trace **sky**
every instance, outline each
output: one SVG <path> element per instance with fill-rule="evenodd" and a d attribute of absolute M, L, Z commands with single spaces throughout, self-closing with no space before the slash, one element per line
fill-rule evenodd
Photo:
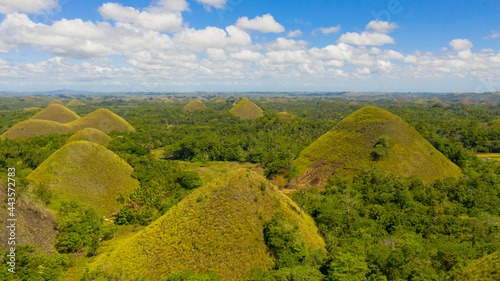
<path fill-rule="evenodd" d="M 473 92 L 500 91 L 500 1 L 477 0 L 473 1 L 387 0 L 364 1 L 248 0 L 124 0 L 111 2 L 90 0 L 0 0 L 0 91 L 49 91 L 63 89 L 87 91 L 112 92 L 269 91 L 336 91 L 389 92 Z"/>

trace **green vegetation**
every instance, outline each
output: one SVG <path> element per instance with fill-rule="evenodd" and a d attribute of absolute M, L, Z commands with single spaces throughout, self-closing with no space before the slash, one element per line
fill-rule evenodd
<path fill-rule="evenodd" d="M 477 157 L 485 159 L 491 158 L 493 160 L 500 161 L 500 153 L 478 153 L 480 154 L 475 154 Z"/>
<path fill-rule="evenodd" d="M 183 110 L 187 112 L 200 111 L 204 110 L 207 108 L 201 101 L 197 100 L 191 100 L 184 108 L 183 106 Z"/>
<path fill-rule="evenodd" d="M 255 104 L 249 100 L 244 98 L 243 97 L 230 111 L 230 113 L 238 117 L 243 120 L 254 119 L 258 118 L 262 116 L 263 116 L 263 111 Z"/>
<path fill-rule="evenodd" d="M 268 184 L 262 176 L 244 169 L 239 169 L 226 174 L 197 189 L 145 229 L 119 244 L 109 253 L 102 253 L 92 265 L 92 268 L 99 268 L 103 264 L 109 264 L 108 273 L 119 272 L 127 276 L 162 276 L 174 271 L 191 270 L 202 273 L 214 272 L 223 280 L 231 280 L 235 278 L 245 278 L 251 269 L 256 268 L 266 270 L 272 267 L 275 259 L 270 254 L 263 234 L 266 221 L 270 220 L 274 212 L 282 212 L 285 218 L 297 225 L 297 229 L 306 250 L 324 249 L 324 242 L 318 235 L 313 221 L 304 213 L 300 213 L 298 206 L 275 187 Z M 260 189 L 262 184 L 268 185 L 264 192 Z"/>
<path fill-rule="evenodd" d="M 81 118 L 74 112 L 65 107 L 61 104 L 51 104 L 46 108 L 34 115 L 31 119 L 37 119 L 42 120 L 53 121 L 61 123 L 67 123 Z"/>
<path fill-rule="evenodd" d="M 460 169 L 449 160 L 399 117 L 384 110 L 373 107 L 364 107 L 344 119 L 331 130 L 301 152 L 299 156 L 294 162 L 299 171 L 298 186 L 316 186 L 320 188 L 324 187 L 329 176 L 334 173 L 352 177 L 362 174 L 364 170 L 374 166 L 387 173 L 394 173 L 399 176 L 404 177 L 416 176 L 425 181 L 431 182 L 438 178 L 463 176 Z"/>
<path fill-rule="evenodd" d="M 500 251 L 499 251 L 475 261 L 471 262 L 465 269 L 463 275 L 458 280 L 471 281 L 491 281 L 500 280 Z"/>
<path fill-rule="evenodd" d="M 101 131 L 97 129 L 91 128 L 86 128 L 77 132 L 72 136 L 68 139 L 68 143 L 70 142 L 82 140 L 87 141 L 94 142 L 99 144 L 103 146 L 108 146 L 110 141 L 113 139 Z"/>
<path fill-rule="evenodd" d="M 67 144 L 51 155 L 27 177 L 31 182 L 34 191 L 48 193 L 49 201 L 59 199 L 75 200 L 95 208 L 99 214 L 109 214 L 118 209 L 120 205 L 116 200 L 120 194 L 128 195 L 138 186 L 138 182 L 131 177 L 133 168 L 111 151 L 98 144 L 85 141 L 75 141 Z"/>

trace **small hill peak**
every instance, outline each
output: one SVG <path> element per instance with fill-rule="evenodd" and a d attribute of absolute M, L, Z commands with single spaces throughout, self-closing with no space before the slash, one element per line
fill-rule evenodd
<path fill-rule="evenodd" d="M 84 128 L 94 128 L 99 130 L 105 133 L 112 131 L 118 131 L 122 132 L 127 131 L 135 131 L 135 129 L 125 120 L 116 114 L 109 110 L 104 108 L 101 108 L 85 116 L 80 119 L 70 123 L 68 125 L 72 127 L 73 131 L 77 131 Z"/>
<path fill-rule="evenodd" d="M 256 104 L 245 98 L 242 98 L 229 112 L 243 120 L 247 120 L 249 119 L 251 120 L 256 119 L 262 116 L 263 116 L 263 112 L 261 108 L 256 105 Z"/>
<path fill-rule="evenodd" d="M 51 104 L 46 108 L 36 114 L 29 119 L 37 119 L 44 120 L 53 121 L 61 123 L 67 123 L 81 118 L 74 112 L 60 104 Z"/>
<path fill-rule="evenodd" d="M 201 101 L 197 100 L 193 100 L 189 102 L 183 109 L 185 112 L 189 112 L 200 111 L 205 110 L 207 107 Z"/>
<path fill-rule="evenodd" d="M 97 143 L 106 147 L 112 139 L 112 138 L 107 135 L 101 131 L 97 129 L 93 128 L 86 128 L 77 132 L 70 137 L 67 142 L 68 143 L 75 141 L 79 141 L 82 140 Z"/>

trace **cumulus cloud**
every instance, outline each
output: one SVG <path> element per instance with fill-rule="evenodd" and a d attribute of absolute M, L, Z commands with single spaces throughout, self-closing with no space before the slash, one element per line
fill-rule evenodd
<path fill-rule="evenodd" d="M 356 45 L 373 46 L 380 46 L 386 44 L 395 44 L 395 40 L 391 37 L 386 34 L 380 33 L 370 33 L 365 31 L 360 34 L 353 32 L 348 32 L 342 35 L 338 40 L 338 42 Z"/>
<path fill-rule="evenodd" d="M 196 0 L 197 2 L 202 4 L 209 9 L 210 7 L 214 7 L 218 9 L 223 9 L 225 4 L 227 3 L 227 0 Z"/>
<path fill-rule="evenodd" d="M 0 0 L 0 13 L 5 14 L 20 12 L 32 14 L 36 14 L 48 10 L 52 10 L 59 7 L 58 0 Z"/>
<path fill-rule="evenodd" d="M 449 42 L 449 43 L 453 48 L 456 51 L 462 51 L 470 49 L 473 47 L 473 43 L 467 39 L 455 39 Z"/>
<path fill-rule="evenodd" d="M 155 7 L 150 7 L 142 11 L 136 9 L 131 7 L 125 7 L 118 3 L 104 3 L 99 9 L 99 13 L 106 19 L 110 19 L 122 23 L 132 23 L 135 25 L 148 29 L 159 31 L 173 32 L 180 30 L 183 22 L 183 19 L 179 9 L 187 9 L 187 4 L 182 3 L 182 1 L 165 1 L 159 3 L 163 6 Z"/>
<path fill-rule="evenodd" d="M 297 29 L 298 30 L 289 31 L 287 35 L 288 38 L 302 37 L 303 36 L 303 32 L 302 31 Z"/>
<path fill-rule="evenodd" d="M 369 22 L 366 27 L 365 29 L 370 32 L 379 33 L 390 33 L 399 26 L 396 23 L 392 22 L 391 23 L 384 21 L 374 20 L 370 22 Z"/>
<path fill-rule="evenodd" d="M 326 35 L 340 31 L 341 27 L 340 23 L 339 25 L 331 27 L 323 27 L 314 29 L 311 34 L 314 35 L 316 35 L 318 31 L 319 32 L 324 33 L 322 34 Z"/>
<path fill-rule="evenodd" d="M 241 29 L 254 30 L 259 31 L 265 33 L 280 33 L 285 31 L 285 29 L 282 25 L 275 21 L 272 15 L 266 14 L 262 16 L 258 16 L 253 19 L 249 20 L 248 17 L 242 17 L 238 19 L 235 25 Z"/>

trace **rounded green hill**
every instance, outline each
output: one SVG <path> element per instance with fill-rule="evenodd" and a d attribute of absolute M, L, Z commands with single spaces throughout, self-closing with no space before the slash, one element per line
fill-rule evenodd
<path fill-rule="evenodd" d="M 201 101 L 197 100 L 192 100 L 182 109 L 187 112 L 201 111 L 206 109 L 207 108 Z"/>
<path fill-rule="evenodd" d="M 82 140 L 97 143 L 104 146 L 108 146 L 110 141 L 113 139 L 101 131 L 97 129 L 93 128 L 86 128 L 77 132 L 72 136 L 68 139 L 67 143 L 71 143 L 70 142 Z"/>
<path fill-rule="evenodd" d="M 294 162 L 299 171 L 299 176 L 294 182 L 299 186 L 315 186 L 320 188 L 324 187 L 329 176 L 335 172 L 351 178 L 362 173 L 371 166 L 375 166 L 383 172 L 395 174 L 402 177 L 416 176 L 427 182 L 432 182 L 437 178 L 462 176 L 460 169 L 423 138 L 418 132 L 397 116 L 384 110 L 374 107 L 364 107 L 344 119 L 328 132 L 302 151 Z"/>
<path fill-rule="evenodd" d="M 62 105 L 62 102 L 59 100 L 53 100 L 49 102 L 49 105 L 57 104 Z"/>
<path fill-rule="evenodd" d="M 78 100 L 72 100 L 66 104 L 66 106 L 71 107 L 81 106 L 85 105 L 85 104 Z"/>
<path fill-rule="evenodd" d="M 129 123 L 119 116 L 109 110 L 104 108 L 101 108 L 79 119 L 69 123 L 68 124 L 75 132 L 84 128 L 94 128 L 99 130 L 105 133 L 112 131 L 118 131 L 122 132 L 127 131 L 136 131 Z"/>
<path fill-rule="evenodd" d="M 242 98 L 229 112 L 243 120 L 254 119 L 256 119 L 264 115 L 262 109 L 255 104 L 249 100 L 245 98 Z"/>
<path fill-rule="evenodd" d="M 469 281 L 496 281 L 500 280 L 500 250 L 494 253 L 472 262 L 466 267 L 463 273 L 458 280 Z"/>
<path fill-rule="evenodd" d="M 76 120 L 81 119 L 76 113 L 72 111 L 60 104 L 51 104 L 46 108 L 36 114 L 29 119 L 37 119 L 44 120 L 53 121 L 61 123 L 67 123 Z"/>
<path fill-rule="evenodd" d="M 138 185 L 138 181 L 131 177 L 133 170 L 131 166 L 111 151 L 100 145 L 92 142 L 84 141 L 76 141 L 67 144 L 58 150 L 50 156 L 41 164 L 27 177 L 35 189 L 42 187 L 51 190 L 55 199 L 65 199 L 78 201 L 93 207 L 101 214 L 109 214 L 117 210 L 120 207 L 116 200 L 120 194 L 126 195 L 133 191 Z"/>
<path fill-rule="evenodd" d="M 319 234 L 312 218 L 300 210 L 296 204 L 262 176 L 246 169 L 238 169 L 225 174 L 197 189 L 149 226 L 132 237 L 117 244 L 111 252 L 101 254 L 91 266 L 96 267 L 103 264 L 109 264 L 108 271 L 131 277 L 141 276 L 152 277 L 164 276 L 173 271 L 182 272 L 188 270 L 203 273 L 214 272 L 223 280 L 245 279 L 252 268 L 267 270 L 272 267 L 274 260 L 265 244 L 263 230 L 266 221 L 270 220 L 276 211 L 281 211 L 286 217 L 297 225 L 307 248 L 311 250 L 324 249 L 325 244 Z"/>
<path fill-rule="evenodd" d="M 31 137 L 47 135 L 59 134 L 63 134 L 72 132 L 71 128 L 65 124 L 53 121 L 42 120 L 38 119 L 28 119 L 30 120 L 23 121 L 16 124 L 10 128 L 6 132 L 1 135 L 2 138 L 13 139 L 26 139 Z"/>

